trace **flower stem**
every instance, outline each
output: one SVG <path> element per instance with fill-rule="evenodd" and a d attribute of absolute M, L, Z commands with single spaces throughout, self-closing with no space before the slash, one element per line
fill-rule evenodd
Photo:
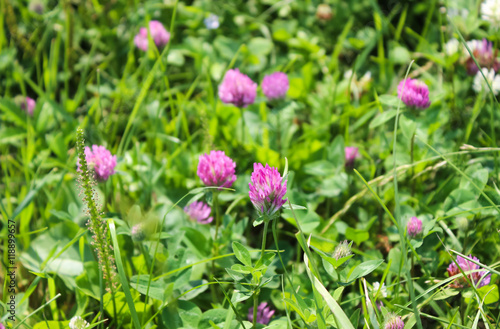
<path fill-rule="evenodd" d="M 281 140 L 281 127 L 280 112 L 280 108 L 278 108 L 277 111 L 277 143 L 279 158 L 281 162 L 282 157 Z"/>
<path fill-rule="evenodd" d="M 414 196 L 415 188 L 415 180 L 413 179 L 414 173 L 414 169 L 413 165 L 414 159 L 414 148 L 415 134 L 414 132 L 411 139 L 410 156 L 410 162 L 411 166 L 410 170 L 411 188 L 411 194 L 412 198 Z"/>
<path fill-rule="evenodd" d="M 215 191 L 213 194 L 213 203 L 215 210 L 215 215 L 216 227 L 213 244 L 213 258 L 217 257 L 219 252 L 218 237 L 220 223 L 219 208 L 219 204 L 218 199 L 219 195 L 219 191 Z M 216 291 L 214 285 L 211 285 L 211 290 L 212 298 L 215 302 L 218 300 Z M 211 265 L 211 269 L 212 277 L 215 277 L 215 259 L 213 259 Z"/>
<path fill-rule="evenodd" d="M 241 112 L 241 138 L 242 146 L 245 142 L 245 129 L 244 112 L 244 108 L 240 108 Z"/>
<path fill-rule="evenodd" d="M 253 320 L 252 318 L 253 327 L 251 328 L 256 328 L 257 315 L 258 305 L 258 291 L 255 291 L 253 295 L 253 299 L 254 303 L 253 308 Z"/>
<path fill-rule="evenodd" d="M 264 221 L 264 227 L 262 243 L 261 253 L 259 261 L 256 263 L 260 263 L 262 262 L 265 251 L 266 241 L 267 234 L 269 222 L 269 219 L 266 218 Z"/>
<path fill-rule="evenodd" d="M 218 254 L 218 236 L 220 224 L 219 207 L 218 196 L 219 198 L 219 192 L 217 191 L 213 193 L 213 202 L 215 210 L 216 230 L 215 229 L 214 244 L 214 257 L 219 255 Z"/>

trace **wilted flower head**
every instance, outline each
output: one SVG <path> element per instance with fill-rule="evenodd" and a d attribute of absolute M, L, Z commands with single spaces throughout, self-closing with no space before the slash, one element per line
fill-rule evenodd
<path fill-rule="evenodd" d="M 29 4 L 29 10 L 38 14 L 38 15 L 42 15 L 44 10 L 44 4 L 39 0 L 31 0 Z M 1 326 L 0 328 L 1 329 Z"/>
<path fill-rule="evenodd" d="M 422 233 L 422 221 L 416 217 L 411 217 L 411 218 L 407 224 L 407 235 L 410 237 L 415 237 L 420 234 Z"/>
<path fill-rule="evenodd" d="M 213 150 L 208 154 L 200 155 L 197 173 L 202 181 L 206 186 L 231 187 L 233 182 L 236 180 L 235 169 L 236 165 L 234 161 L 230 158 L 222 151 L 217 151 Z"/>
<path fill-rule="evenodd" d="M 480 271 L 467 274 L 467 276 L 478 288 L 489 284 L 491 280 L 491 274 L 487 275 L 489 271 Z M 466 272 L 480 269 L 480 266 L 460 256 L 457 256 L 456 261 L 463 272 Z M 453 261 L 447 269 L 447 271 L 450 277 L 462 273 L 458 267 Z M 453 287 L 463 287 L 467 282 L 465 278 L 461 277 L 454 282 Z M 475 261 L 480 262 L 479 259 L 471 255 L 468 256 Z M 482 280 L 481 278 L 485 275 L 486 275 Z"/>
<path fill-rule="evenodd" d="M 337 260 L 344 258 L 348 256 L 352 255 L 351 248 L 351 244 L 349 243 L 350 242 L 346 240 L 342 242 L 335 248 L 333 255 L 333 259 L 334 258 Z M 347 264 L 347 261 L 346 263 L 343 264 Z"/>
<path fill-rule="evenodd" d="M 242 73 L 237 69 L 229 69 L 226 73 L 221 84 L 219 86 L 218 95 L 222 102 L 233 104 L 238 107 L 245 107 L 251 104 L 253 104 L 256 96 L 257 84 L 251 80 L 248 76 Z"/>
<path fill-rule="evenodd" d="M 270 75 L 266 75 L 263 80 L 261 86 L 263 92 L 266 97 L 270 100 L 284 98 L 289 88 L 289 82 L 288 78 L 286 74 L 282 72 L 275 72 Z"/>
<path fill-rule="evenodd" d="M 349 168 L 352 168 L 356 159 L 360 157 L 359 153 L 359 149 L 356 147 L 345 147 L 344 151 L 345 155 L 345 166 Z"/>
<path fill-rule="evenodd" d="M 218 28 L 220 24 L 219 22 L 219 18 L 218 16 L 214 14 L 210 14 L 209 16 L 204 19 L 204 23 L 207 29 L 211 30 L 216 29 Z"/>
<path fill-rule="evenodd" d="M 79 316 L 75 316 L 73 317 L 72 317 L 69 323 L 69 325 L 70 329 L 81 329 L 89 327 L 89 326 L 88 322 L 83 319 Z"/>
<path fill-rule="evenodd" d="M 116 165 L 116 155 L 114 156 L 103 146 L 93 145 L 91 150 L 89 147 L 85 147 L 85 157 L 90 169 L 94 169 L 94 178 L 98 181 L 105 181 L 115 172 L 114 169 Z M 80 170 L 80 164 L 78 160 L 77 164 L 78 166 L 78 170 Z"/>
<path fill-rule="evenodd" d="M 427 86 L 424 82 L 414 79 L 408 78 L 401 81 L 398 86 L 398 97 L 404 102 L 407 107 L 418 109 L 425 109 L 430 106 L 429 95 L 429 90 Z"/>
<path fill-rule="evenodd" d="M 266 164 L 265 168 L 261 163 L 254 163 L 254 170 L 251 176 L 251 181 L 249 184 L 250 191 L 249 192 L 250 199 L 260 216 L 264 216 L 271 217 L 286 203 L 287 199 L 283 199 L 287 191 L 287 180 L 283 181 L 281 176 L 277 169 Z"/>
<path fill-rule="evenodd" d="M 134 225 L 131 230 L 132 239 L 135 241 L 143 241 L 146 237 L 146 235 L 144 229 L 144 225 L 141 223 L 137 223 L 139 224 Z"/>
<path fill-rule="evenodd" d="M 332 17 L 333 16 L 331 7 L 327 4 L 323 3 L 318 5 L 316 13 L 316 17 L 320 20 L 325 21 L 329 21 Z"/>
<path fill-rule="evenodd" d="M 498 0 L 485 0 L 481 5 L 480 11 L 482 19 L 490 22 L 493 26 L 497 28 L 500 27 L 500 1 Z"/>
<path fill-rule="evenodd" d="M 371 81 L 372 83 L 371 72 L 367 71 L 359 80 L 357 74 L 350 69 L 344 73 L 344 79 L 351 82 L 350 89 L 351 93 L 356 101 L 358 101 L 364 92 L 368 91 Z"/>
<path fill-rule="evenodd" d="M 203 202 L 199 201 L 195 201 L 189 205 L 184 208 L 184 210 L 190 218 L 195 220 L 199 222 L 201 224 L 208 224 L 212 222 L 214 217 L 210 217 L 211 212 L 211 208 L 206 204 Z"/>
<path fill-rule="evenodd" d="M 161 22 L 153 20 L 149 22 L 149 28 L 151 36 L 157 47 L 162 47 L 166 45 L 169 41 L 170 37 L 170 33 L 165 29 Z M 134 38 L 134 42 L 138 48 L 146 52 L 148 48 L 148 28 L 142 27 L 139 32 Z"/>
<path fill-rule="evenodd" d="M 397 314 L 392 313 L 388 313 L 385 318 L 385 322 L 384 327 L 386 329 L 403 329 L 404 327 L 404 323 L 400 316 L 395 315 Z"/>
<path fill-rule="evenodd" d="M 263 302 L 258 306 L 257 311 L 257 316 L 256 323 L 263 324 L 265 325 L 269 324 L 271 318 L 275 312 L 275 310 L 271 310 L 267 305 L 269 305 L 265 302 Z M 253 322 L 253 307 L 251 307 L 248 314 L 248 318 L 250 322 Z"/>
<path fill-rule="evenodd" d="M 17 96 L 15 102 L 19 105 L 21 109 L 25 111 L 31 116 L 33 116 L 35 105 L 36 107 L 36 103 L 35 100 L 29 97 L 19 96 Z"/>
<path fill-rule="evenodd" d="M 486 39 L 481 40 L 472 40 L 467 42 L 468 46 L 475 58 L 481 68 L 493 69 L 496 73 L 500 67 L 500 63 L 497 58 L 497 50 L 493 51 L 493 47 L 491 42 Z M 466 55 L 465 64 L 467 71 L 468 75 L 475 75 L 479 70 L 473 58 L 471 57 L 466 49 L 464 49 L 464 54 Z"/>
<path fill-rule="evenodd" d="M 379 290 L 380 288 L 380 297 L 381 295 L 384 299 L 385 298 L 388 296 L 387 289 L 385 286 L 385 283 L 382 284 L 382 287 L 380 287 L 380 281 L 379 283 L 378 281 L 373 283 L 373 288 L 372 290 L 375 295 Z"/>
<path fill-rule="evenodd" d="M 500 75 L 495 74 L 495 71 L 492 69 L 489 70 L 485 68 L 482 68 L 482 71 L 492 88 L 494 94 L 497 95 L 500 90 Z M 475 76 L 473 82 L 473 88 L 476 93 L 483 91 L 488 94 L 489 88 L 480 71 L 478 71 Z"/>

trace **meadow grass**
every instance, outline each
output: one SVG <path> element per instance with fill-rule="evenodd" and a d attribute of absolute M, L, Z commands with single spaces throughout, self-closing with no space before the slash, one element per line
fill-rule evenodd
<path fill-rule="evenodd" d="M 500 81 L 497 53 L 500 38 L 498 18 L 491 0 L 469 2 L 424 0 L 411 2 L 359 1 L 126 1 L 0 1 L 0 231 L 2 255 L 0 314 L 0 328 L 233 328 L 498 328 L 500 323 L 498 279 L 500 275 L 500 199 L 497 137 Z M 417 226 L 411 230 L 406 226 L 415 217 Z M 262 82 L 277 71 L 284 75 Z M 15 301 L 15 314 L 9 312 L 12 297 Z M 7 271 L 15 266 L 14 282 Z"/>

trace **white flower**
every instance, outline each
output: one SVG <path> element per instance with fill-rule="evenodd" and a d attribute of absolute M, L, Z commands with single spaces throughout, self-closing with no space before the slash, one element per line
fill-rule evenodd
<path fill-rule="evenodd" d="M 373 291 L 375 295 L 379 289 L 380 287 L 380 292 L 380 294 L 378 294 L 384 298 L 386 298 L 388 295 L 387 290 L 385 286 L 385 283 L 383 283 L 381 289 L 380 286 L 380 283 L 378 282 L 374 282 L 372 291 Z"/>
<path fill-rule="evenodd" d="M 459 51 L 459 47 L 460 43 L 458 40 L 453 38 L 454 39 L 450 39 L 444 46 L 444 52 L 449 56 L 451 56 L 455 54 Z"/>
<path fill-rule="evenodd" d="M 84 320 L 79 316 L 73 316 L 75 317 L 71 318 L 69 325 L 70 329 L 81 329 L 89 327 L 89 326 L 88 322 Z"/>
<path fill-rule="evenodd" d="M 480 11 L 482 19 L 488 21 L 495 27 L 500 27 L 500 0 L 485 0 L 481 5 Z"/>
<path fill-rule="evenodd" d="M 499 94 L 500 88 L 500 76 L 495 74 L 495 71 L 492 69 L 489 70 L 483 67 L 482 71 L 492 88 L 495 95 Z M 479 94 L 483 89 L 485 92 L 489 92 L 488 86 L 481 73 L 482 72 L 478 72 L 474 78 L 473 85 L 473 89 Z"/>

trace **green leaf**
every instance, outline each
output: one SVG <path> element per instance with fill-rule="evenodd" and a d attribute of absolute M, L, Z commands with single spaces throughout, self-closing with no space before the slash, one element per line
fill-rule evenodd
<path fill-rule="evenodd" d="M 251 257 L 249 251 L 240 243 L 236 241 L 232 242 L 232 247 L 236 257 L 239 261 L 245 265 L 250 266 L 251 268 L 252 264 Z"/>
<path fill-rule="evenodd" d="M 459 290 L 455 289 L 444 289 L 440 291 L 431 298 L 434 300 L 443 300 L 457 295 L 461 292 Z"/>
<path fill-rule="evenodd" d="M 363 242 L 368 240 L 369 238 L 369 232 L 360 229 L 356 229 L 349 227 L 348 226 L 345 233 L 346 239 L 354 241 L 357 245 L 359 245 Z"/>
<path fill-rule="evenodd" d="M 369 127 L 371 129 L 375 128 L 385 123 L 391 119 L 396 116 L 397 112 L 396 110 L 388 110 L 378 115 L 370 122 Z"/>
<path fill-rule="evenodd" d="M 399 99 L 397 96 L 393 95 L 380 95 L 378 98 L 380 103 L 387 106 L 393 107 L 397 107 L 399 103 Z"/>
<path fill-rule="evenodd" d="M 372 272 L 384 262 L 383 258 L 378 260 L 372 260 L 364 262 L 354 268 L 348 278 L 349 281 L 353 281 L 361 277 L 363 277 L 367 275 Z"/>
<path fill-rule="evenodd" d="M 248 44 L 248 48 L 251 53 L 258 56 L 261 55 L 268 55 L 271 51 L 273 47 L 273 43 L 269 40 L 264 38 L 256 37 L 257 38 L 252 38 Z"/>
<path fill-rule="evenodd" d="M 477 289 L 478 292 L 481 300 L 485 299 L 484 300 L 485 305 L 486 304 L 490 304 L 495 303 L 499 300 L 499 290 L 498 285 L 494 284 L 492 285 L 490 284 Z"/>
<path fill-rule="evenodd" d="M 403 134 L 407 139 L 411 139 L 416 130 L 417 126 L 417 124 L 412 118 L 407 115 L 402 115 L 400 118 L 399 123 L 401 130 Z"/>
<path fill-rule="evenodd" d="M 293 209 L 294 210 L 304 210 L 308 209 L 306 207 L 294 204 L 291 204 L 291 206 Z M 289 210 L 291 209 L 289 204 L 287 203 L 283 205 L 283 209 Z"/>
<path fill-rule="evenodd" d="M 347 316 L 340 306 L 315 276 L 312 276 L 314 282 L 314 286 L 323 298 L 335 317 L 339 324 L 340 328 L 347 329 L 355 329 Z"/>
<path fill-rule="evenodd" d="M 150 284 L 149 289 L 149 297 L 159 300 L 164 301 L 165 299 L 165 292 L 167 289 L 167 285 L 164 281 L 160 280 L 150 282 L 149 275 L 135 275 L 130 278 L 130 286 L 139 292 L 144 295 L 146 295 L 148 290 L 148 284 Z"/>

